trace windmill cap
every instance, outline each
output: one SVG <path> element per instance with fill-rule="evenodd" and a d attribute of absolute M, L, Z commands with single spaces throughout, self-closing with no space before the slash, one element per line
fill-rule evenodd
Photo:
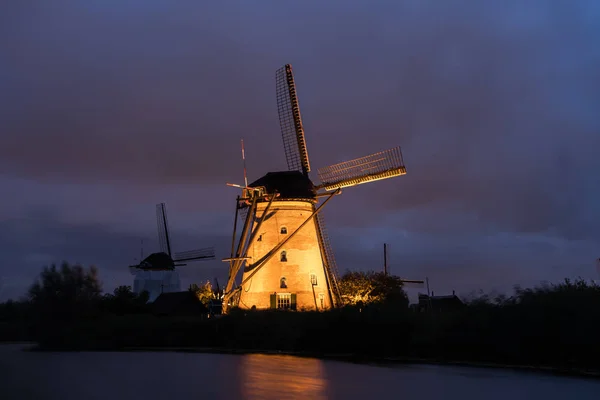
<path fill-rule="evenodd" d="M 152 253 L 142 261 L 139 265 L 139 269 L 152 270 L 169 270 L 174 268 L 174 263 L 171 257 L 167 253 L 161 252 L 156 253 Z"/>
<path fill-rule="evenodd" d="M 249 185 L 251 187 L 265 187 L 268 193 L 278 192 L 280 196 L 275 200 L 305 199 L 316 200 L 316 189 L 311 180 L 299 171 L 283 171 L 279 172 L 269 172 L 264 176 Z"/>

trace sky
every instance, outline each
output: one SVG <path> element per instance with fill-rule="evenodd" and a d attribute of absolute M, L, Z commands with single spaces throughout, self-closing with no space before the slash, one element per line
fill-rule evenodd
<path fill-rule="evenodd" d="M 600 58 L 600 4 L 594 0 L 468 1 L 221 1 L 217 2 L 137 0 L 69 1 L 8 1 L 0 10 L 0 253 L 0 300 L 22 296 L 44 265 L 66 261 L 98 266 L 105 291 L 134 281 L 127 268 L 139 258 L 143 239 L 145 254 L 158 250 L 154 205 L 166 202 L 175 251 L 215 246 L 218 259 L 181 267 L 182 285 L 227 277 L 227 264 L 219 260 L 229 254 L 237 191 L 225 182 L 243 182 L 240 139 L 244 139 L 249 180 L 286 168 L 275 99 L 275 70 L 288 62 L 293 65 L 312 169 L 401 145 L 408 175 L 347 189 L 323 210 L 339 270 L 383 270 L 383 243 L 390 243 L 390 272 L 412 280 L 428 278 L 435 293 L 504 292 L 518 284 L 526 286 L 578 277 L 600 279 L 594 263 L 600 255 Z"/>

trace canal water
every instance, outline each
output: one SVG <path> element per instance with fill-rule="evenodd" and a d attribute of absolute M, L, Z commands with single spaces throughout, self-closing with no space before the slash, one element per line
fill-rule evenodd
<path fill-rule="evenodd" d="M 420 365 L 387 366 L 383 367 L 287 356 L 267 355 L 233 355 L 163 352 L 118 353 L 114 352 L 42 353 L 22 351 L 23 345 L 0 345 L 0 399 L 94 400 L 147 399 L 332 399 L 470 400 L 573 399 L 581 400 L 600 399 L 600 380 L 584 379 L 502 370 Z"/>

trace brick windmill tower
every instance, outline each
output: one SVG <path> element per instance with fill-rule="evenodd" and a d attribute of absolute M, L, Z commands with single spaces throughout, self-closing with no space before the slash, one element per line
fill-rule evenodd
<path fill-rule="evenodd" d="M 276 72 L 276 91 L 279 117 L 288 171 L 270 172 L 248 185 L 228 185 L 242 188 L 242 194 L 237 199 L 231 251 L 231 257 L 222 260 L 230 263 L 228 281 L 224 291 L 224 312 L 229 307 L 237 306 L 246 309 L 267 309 L 320 310 L 338 306 L 340 302 L 337 270 L 320 211 L 343 188 L 402 175 L 406 173 L 399 147 L 323 168 L 318 170 L 320 184 L 314 184 L 309 177 L 310 167 L 305 138 L 291 65 L 287 64 Z M 244 223 L 236 246 L 238 214 L 242 216 Z M 241 284 L 235 286 L 236 278 L 242 270 Z"/>

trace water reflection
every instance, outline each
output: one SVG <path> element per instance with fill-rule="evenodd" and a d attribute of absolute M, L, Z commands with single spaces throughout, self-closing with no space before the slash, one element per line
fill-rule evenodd
<path fill-rule="evenodd" d="M 241 371 L 240 377 L 241 383 L 242 397 L 246 399 L 294 399 L 303 398 L 319 400 L 328 398 L 326 393 L 327 385 L 323 361 L 315 359 L 286 356 L 277 356 L 253 354 L 244 356 L 240 365 Z"/>
<path fill-rule="evenodd" d="M 120 353 L 104 352 L 33 353 L 20 351 L 20 345 L 0 345 L 0 400 L 79 400 L 194 399 L 226 400 L 235 399 L 325 399 L 362 400 L 366 399 L 387 400 L 529 400 L 533 399 L 554 400 L 599 400 L 600 381 L 576 379 L 515 371 L 456 367 L 405 365 L 381 367 L 285 356 L 241 355 L 153 352 Z"/>

